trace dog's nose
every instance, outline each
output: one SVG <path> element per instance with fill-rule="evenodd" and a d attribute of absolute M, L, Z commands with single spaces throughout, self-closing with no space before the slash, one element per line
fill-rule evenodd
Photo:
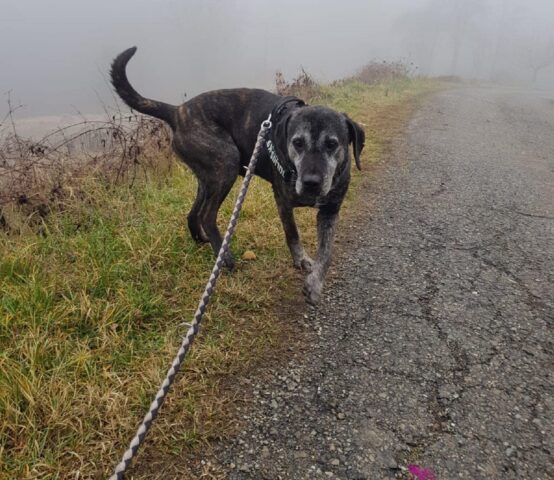
<path fill-rule="evenodd" d="M 304 175 L 302 180 L 304 189 L 312 192 L 317 191 L 321 188 L 322 180 L 321 176 L 317 174 L 308 174 Z"/>

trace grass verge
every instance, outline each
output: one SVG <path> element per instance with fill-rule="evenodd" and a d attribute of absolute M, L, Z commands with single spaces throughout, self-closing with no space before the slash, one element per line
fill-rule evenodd
<path fill-rule="evenodd" d="M 92 178 L 83 189 L 78 201 L 68 202 L 63 209 L 46 217 L 40 229 L 22 229 L 16 234 L 0 233 L 0 478 L 106 478 L 118 460 L 161 382 L 193 314 L 213 262 L 211 248 L 194 244 L 185 228 L 185 218 L 195 194 L 195 180 L 185 168 L 176 167 L 172 176 L 116 187 Z M 301 275 L 292 268 L 270 188 L 261 179 L 253 180 L 232 247 L 237 258 L 246 250 L 254 250 L 257 260 L 239 262 L 236 273 L 222 276 L 197 341 L 150 434 L 142 458 L 150 458 L 155 447 L 157 459 L 172 459 L 228 434 L 232 429 L 229 413 L 238 389 L 229 386 L 232 377 L 246 375 L 260 359 L 282 349 L 288 335 L 286 321 L 278 315 L 277 303 L 300 303 Z M 316 101 L 346 113 L 365 126 L 367 139 L 362 161 L 366 164 L 378 157 L 422 95 L 436 87 L 430 81 L 402 79 L 373 87 L 351 81 L 321 88 Z M 297 213 L 298 224 L 309 249 L 315 244 L 314 212 L 305 208 Z M 364 175 L 356 174 L 343 211 L 346 216 Z M 224 229 L 235 199 L 231 194 L 219 214 Z M 139 473 L 133 478 L 151 478 Z"/>

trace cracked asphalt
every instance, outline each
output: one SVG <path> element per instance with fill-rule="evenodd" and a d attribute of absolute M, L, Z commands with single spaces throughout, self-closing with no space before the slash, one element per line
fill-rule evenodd
<path fill-rule="evenodd" d="M 554 387 L 553 315 L 554 293 L 554 95 L 485 87 L 464 87 L 434 94 L 425 101 L 388 157 L 375 166 L 359 201 L 363 213 L 356 221 L 341 223 L 332 272 L 319 307 L 291 321 L 291 329 L 299 321 L 309 330 L 307 350 L 276 370 L 267 369 L 245 383 L 253 402 L 239 407 L 243 429 L 233 441 L 217 446 L 215 461 L 230 479 L 407 479 L 406 464 L 413 463 L 432 469 L 438 479 L 554 479 Z"/>

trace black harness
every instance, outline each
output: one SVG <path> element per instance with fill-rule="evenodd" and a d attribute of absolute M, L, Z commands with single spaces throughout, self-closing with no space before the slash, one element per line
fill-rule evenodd
<path fill-rule="evenodd" d="M 288 96 L 281 99 L 274 107 L 271 113 L 271 121 L 274 127 L 272 129 L 270 133 L 270 138 L 266 140 L 266 147 L 271 161 L 275 168 L 287 184 L 288 183 L 292 184 L 296 181 L 297 175 L 296 169 L 292 163 L 286 160 L 286 154 L 280 151 L 275 140 L 275 125 L 281 120 L 283 116 L 291 106 L 301 107 L 306 105 L 305 102 L 298 98 L 293 96 Z"/>

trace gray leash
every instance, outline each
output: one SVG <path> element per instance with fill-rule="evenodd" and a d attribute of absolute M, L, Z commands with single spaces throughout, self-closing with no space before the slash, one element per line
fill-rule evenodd
<path fill-rule="evenodd" d="M 229 244 L 235 229 L 238 219 L 258 158 L 265 139 L 272 126 L 270 115 L 261 125 L 256 144 L 244 177 L 219 253 L 193 319 L 179 350 L 168 372 L 149 409 L 121 461 L 116 467 L 109 480 L 121 480 L 144 440 L 162 404 L 195 337 L 199 330 L 199 326 L 208 304 L 209 300 L 215 289 L 215 285 L 223 264 L 223 260 L 229 249 Z"/>

